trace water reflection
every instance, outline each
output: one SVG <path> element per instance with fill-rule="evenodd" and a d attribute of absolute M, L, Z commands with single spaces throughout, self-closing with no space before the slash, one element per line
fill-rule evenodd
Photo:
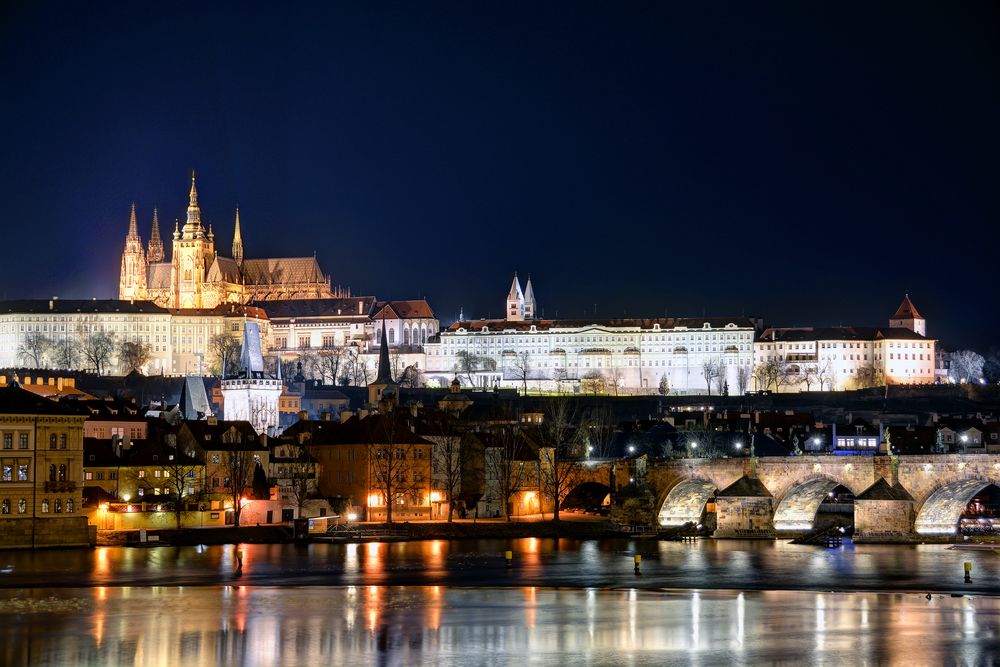
<path fill-rule="evenodd" d="M 635 590 L 475 589 L 379 587 L 238 587 L 69 589 L 36 591 L 30 597 L 46 609 L 12 612 L 16 591 L 0 593 L 0 661 L 4 664 L 124 664 L 128 665 L 301 664 L 463 664 L 528 662 L 601 664 L 605 663 L 682 661 L 729 664 L 788 661 L 798 664 L 850 664 L 888 662 L 984 664 L 994 660 L 1000 603 L 995 597 L 957 598 L 911 594 L 704 591 L 667 593 Z"/>
<path fill-rule="evenodd" d="M 217 585 L 230 582 L 248 585 L 318 585 L 565 586 L 579 588 L 683 588 L 857 590 L 960 591 L 994 593 L 1000 576 L 1000 561 L 994 553 L 949 550 L 943 545 L 911 546 L 869 545 L 829 550 L 780 542 L 708 541 L 689 543 L 630 540 L 583 541 L 567 539 L 527 538 L 510 540 L 432 540 L 403 543 L 220 546 L 136 548 L 114 547 L 53 552 L 12 552 L 3 554 L 3 564 L 13 565 L 14 573 L 0 575 L 0 588 L 96 585 Z M 973 561 L 974 582 L 966 586 L 962 562 Z M 642 577 L 634 576 L 632 556 L 642 555 Z M 514 552 L 513 567 L 505 567 L 503 552 L 508 549 Z M 236 574 L 236 551 L 243 552 L 243 573 Z"/>

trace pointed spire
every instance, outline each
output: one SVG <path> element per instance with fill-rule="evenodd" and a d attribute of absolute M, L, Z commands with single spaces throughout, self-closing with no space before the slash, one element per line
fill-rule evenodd
<path fill-rule="evenodd" d="M 134 201 L 131 205 L 128 234 L 127 235 L 128 240 L 138 239 L 139 235 L 137 229 L 136 207 Z"/>
<path fill-rule="evenodd" d="M 508 295 L 508 300 L 523 300 L 524 296 L 518 279 L 517 273 L 515 271 L 510 291 Z"/>
<path fill-rule="evenodd" d="M 186 238 L 199 237 L 204 234 L 204 228 L 202 225 L 200 208 L 198 202 L 198 195 L 196 187 L 194 170 L 192 170 L 192 176 L 191 187 L 189 195 L 189 205 L 187 211 L 187 219 L 183 231 Z"/>
<path fill-rule="evenodd" d="M 525 317 L 528 319 L 537 319 L 537 307 L 532 285 L 530 273 L 526 285 L 524 298 L 525 302 Z"/>
<path fill-rule="evenodd" d="M 175 229 L 173 233 L 173 237 L 175 241 L 176 240 L 180 239 L 181 235 L 179 224 L 179 220 L 175 218 Z"/>
<path fill-rule="evenodd" d="M 242 263 L 243 257 L 243 247 L 239 214 L 239 210 L 237 206 L 235 216 L 235 228 L 232 246 L 232 258 L 238 263 Z"/>
<path fill-rule="evenodd" d="M 377 376 L 374 384 L 381 385 L 385 385 L 394 384 L 391 373 L 389 353 L 389 343 L 386 332 L 385 319 L 383 314 L 382 325 L 382 331 Z"/>
<path fill-rule="evenodd" d="M 164 247 L 160 235 L 158 217 L 158 211 L 154 207 L 150 240 L 148 244 L 148 260 L 151 262 L 162 262 L 164 257 Z"/>

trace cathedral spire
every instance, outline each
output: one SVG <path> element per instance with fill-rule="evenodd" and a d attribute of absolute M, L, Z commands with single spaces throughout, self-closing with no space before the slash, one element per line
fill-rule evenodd
<path fill-rule="evenodd" d="M 137 228 L 136 207 L 134 201 L 131 206 L 129 225 L 127 240 L 135 240 L 139 238 Z"/>
<path fill-rule="evenodd" d="M 204 236 L 204 228 L 201 221 L 201 213 L 198 201 L 198 195 L 196 187 L 194 170 L 192 170 L 191 188 L 189 194 L 189 205 L 187 211 L 187 219 L 183 229 L 184 234 L 186 238 L 199 237 Z"/>
<path fill-rule="evenodd" d="M 149 262 L 162 262 L 164 258 L 164 246 L 160 236 L 158 217 L 158 213 L 155 207 L 153 213 L 152 226 L 150 240 L 148 244 L 148 249 L 147 256 Z"/>
<path fill-rule="evenodd" d="M 243 247 L 238 207 L 237 206 L 235 217 L 235 228 L 232 246 L 232 258 L 238 263 L 242 263 L 243 257 Z"/>

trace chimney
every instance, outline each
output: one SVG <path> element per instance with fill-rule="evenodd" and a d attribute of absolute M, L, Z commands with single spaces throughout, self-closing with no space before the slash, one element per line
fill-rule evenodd
<path fill-rule="evenodd" d="M 309 419 L 308 412 L 305 410 L 300 410 L 297 414 L 299 420 L 301 421 L 305 421 Z"/>
<path fill-rule="evenodd" d="M 324 421 L 331 421 L 331 412 L 329 411 L 322 411 L 321 414 L 321 420 Z"/>
<path fill-rule="evenodd" d="M 353 416 L 352 412 L 348 410 L 340 411 L 340 422 L 343 423 L 345 422 Z"/>
<path fill-rule="evenodd" d="M 363 314 L 363 302 L 360 298 L 358 301 L 358 313 L 359 315 Z"/>

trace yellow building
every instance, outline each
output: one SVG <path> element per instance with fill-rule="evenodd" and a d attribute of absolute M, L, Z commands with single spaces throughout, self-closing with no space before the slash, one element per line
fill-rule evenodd
<path fill-rule="evenodd" d="M 0 548 L 26 548 L 56 546 L 87 546 L 89 542 L 87 520 L 82 514 L 83 446 L 83 426 L 86 414 L 41 397 L 13 383 L 0 389 Z"/>
<path fill-rule="evenodd" d="M 329 277 L 323 273 L 315 257 L 244 259 L 239 213 L 236 209 L 231 257 L 225 257 L 216 251 L 212 226 L 203 226 L 195 181 L 193 173 L 185 225 L 175 222 L 171 257 L 167 261 L 159 232 L 158 216 L 154 209 L 151 238 L 145 251 L 138 232 L 135 208 L 133 204 L 121 265 L 119 298 L 123 300 L 149 300 L 164 308 L 179 309 L 216 308 L 219 304 L 291 299 L 317 299 L 347 296 L 347 291 L 332 288 Z"/>

